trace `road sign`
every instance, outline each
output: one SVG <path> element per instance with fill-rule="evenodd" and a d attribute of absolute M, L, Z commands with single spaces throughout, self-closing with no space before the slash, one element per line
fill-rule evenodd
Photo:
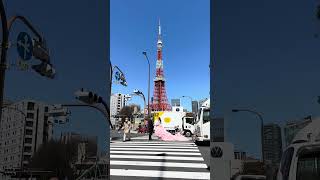
<path fill-rule="evenodd" d="M 17 38 L 17 50 L 20 57 L 24 60 L 30 60 L 32 56 L 33 48 L 32 40 L 30 36 L 25 32 L 20 32 Z"/>
<path fill-rule="evenodd" d="M 120 75 L 121 77 L 120 72 L 117 71 L 115 74 L 115 77 L 118 82 L 120 79 Z"/>

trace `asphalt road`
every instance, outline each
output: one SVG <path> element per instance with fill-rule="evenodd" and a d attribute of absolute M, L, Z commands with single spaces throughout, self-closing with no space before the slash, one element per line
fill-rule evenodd
<path fill-rule="evenodd" d="M 200 154 L 201 152 L 203 159 L 204 157 L 204 160 L 208 167 L 210 167 L 210 145 L 206 145 L 208 144 L 204 145 L 198 145 L 198 147 L 200 151 Z"/>

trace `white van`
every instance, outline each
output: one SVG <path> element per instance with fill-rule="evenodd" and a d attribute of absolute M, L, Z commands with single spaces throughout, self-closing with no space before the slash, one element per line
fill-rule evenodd
<path fill-rule="evenodd" d="M 320 180 L 320 120 L 315 120 L 301 130 L 295 137 L 291 145 L 287 147 L 282 156 L 280 165 L 277 176 L 277 180 Z"/>

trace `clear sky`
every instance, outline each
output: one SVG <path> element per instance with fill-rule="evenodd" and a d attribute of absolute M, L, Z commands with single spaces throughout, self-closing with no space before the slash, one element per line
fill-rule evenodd
<path fill-rule="evenodd" d="M 242 1 L 227 1 L 219 0 L 214 3 L 215 61 L 214 83 L 215 99 L 215 113 L 220 116 L 224 116 L 228 121 L 229 140 L 237 144 L 239 148 L 246 149 L 252 154 L 260 155 L 260 137 L 259 124 L 256 116 L 246 113 L 231 113 L 231 108 L 249 108 L 262 112 L 266 123 L 275 122 L 282 124 L 288 120 L 300 119 L 309 115 L 319 116 L 320 106 L 317 102 L 317 97 L 320 92 L 319 80 L 320 74 L 319 70 L 320 64 L 320 38 L 314 38 L 314 34 L 320 32 L 320 22 L 315 19 L 316 1 L 305 1 L 293 0 L 279 1 L 275 0 L 263 1 L 246 0 Z"/>
<path fill-rule="evenodd" d="M 150 62 L 151 70 L 150 97 L 153 96 L 153 92 L 156 62 L 158 22 L 159 17 L 161 21 L 163 48 L 163 52 L 164 72 L 166 80 L 166 86 L 167 96 L 170 103 L 172 98 L 178 98 L 182 96 L 191 96 L 195 100 L 203 99 L 209 96 L 209 60 L 210 46 L 209 42 L 210 32 L 209 0 L 194 1 L 192 0 L 165 0 L 161 1 L 151 0 L 140 0 L 136 1 L 126 0 L 111 0 L 111 62 L 119 67 L 125 74 L 128 83 L 127 87 L 115 84 L 112 90 L 115 93 L 120 93 L 131 94 L 134 88 L 141 90 L 147 98 L 148 68 L 148 64 L 142 52 L 147 51 Z M 181 101 L 183 107 L 191 111 L 191 103 L 189 98 L 182 98 Z M 140 104 L 143 108 L 143 100 L 139 97 L 133 97 L 130 103 L 135 103 Z"/>
<path fill-rule="evenodd" d="M 5 86 L 5 97 L 12 100 L 33 99 L 48 103 L 65 103 L 76 102 L 74 96 L 74 92 L 82 87 L 86 89 L 95 91 L 105 98 L 107 93 L 107 76 L 108 72 L 107 63 L 107 20 L 106 1 L 100 1 L 65 1 L 61 0 L 55 1 L 45 1 L 32 0 L 28 1 L 5 1 L 8 18 L 16 14 L 24 15 L 45 37 L 51 53 L 51 60 L 57 71 L 57 75 L 55 79 L 49 80 L 32 71 L 24 72 L 16 70 L 14 67 L 7 71 Z M 72 114 L 70 119 L 70 123 L 60 126 L 65 131 L 73 131 L 93 135 L 98 135 L 100 143 L 106 145 L 107 131 L 107 126 L 105 118 L 95 110 L 84 108 L 72 108 Z M 25 31 L 33 36 L 21 22 L 17 21 L 13 27 L 10 36 L 10 41 L 15 45 L 17 36 L 20 31 Z M 18 58 L 16 48 L 14 46 L 8 50 L 8 62 L 15 63 Z M 32 59 L 29 63 L 34 64 L 39 63 L 37 60 Z M 59 135 L 59 131 L 53 131 Z"/>

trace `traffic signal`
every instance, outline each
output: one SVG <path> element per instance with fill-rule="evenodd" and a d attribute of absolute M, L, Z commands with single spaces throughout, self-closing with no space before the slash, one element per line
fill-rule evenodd
<path fill-rule="evenodd" d="M 56 73 L 55 70 L 52 65 L 45 62 L 41 62 L 43 63 L 36 65 L 32 65 L 32 69 L 34 70 L 42 76 L 44 76 L 52 79 L 54 78 Z"/>
<path fill-rule="evenodd" d="M 50 61 L 49 50 L 47 49 L 45 41 L 41 41 L 41 42 L 35 39 L 33 39 L 33 54 L 34 58 L 41 60 L 43 62 L 50 63 Z"/>
<path fill-rule="evenodd" d="M 82 88 L 81 90 L 76 92 L 75 95 L 76 95 L 76 99 L 77 99 L 83 102 L 88 104 L 92 104 L 101 103 L 102 101 L 102 97 L 101 97 L 95 93 L 94 93 L 90 91 L 84 91 Z"/>

